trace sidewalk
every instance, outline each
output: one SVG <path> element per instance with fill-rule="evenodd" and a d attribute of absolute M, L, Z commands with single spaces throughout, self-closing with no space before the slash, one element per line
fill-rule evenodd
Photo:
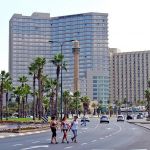
<path fill-rule="evenodd" d="M 137 119 L 133 120 L 129 120 L 126 122 L 134 124 L 147 129 L 150 130 L 150 121 L 148 121 L 145 119 Z"/>

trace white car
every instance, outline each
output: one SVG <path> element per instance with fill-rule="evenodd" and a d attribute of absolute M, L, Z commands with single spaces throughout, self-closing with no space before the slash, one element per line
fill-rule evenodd
<path fill-rule="evenodd" d="M 109 121 L 108 116 L 104 115 L 102 117 L 101 115 L 100 122 L 101 123 L 109 123 Z"/>
<path fill-rule="evenodd" d="M 117 118 L 117 122 L 120 121 L 125 121 L 125 119 L 123 115 L 118 115 Z"/>

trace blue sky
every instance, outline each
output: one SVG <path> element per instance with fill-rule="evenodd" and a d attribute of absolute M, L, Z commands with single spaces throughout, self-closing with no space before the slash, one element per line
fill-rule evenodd
<path fill-rule="evenodd" d="M 0 70 L 4 70 L 8 71 L 8 57 L 9 25 L 9 21 L 11 17 L 14 13 L 19 13 L 25 15 L 30 15 L 34 12 L 49 12 L 52 17 L 57 16 L 73 14 L 88 12 L 100 12 L 109 14 L 109 47 L 114 47 L 118 48 L 122 51 L 131 51 L 146 50 L 150 50 L 150 10 L 149 8 L 150 4 L 150 0 L 0 0 Z"/>

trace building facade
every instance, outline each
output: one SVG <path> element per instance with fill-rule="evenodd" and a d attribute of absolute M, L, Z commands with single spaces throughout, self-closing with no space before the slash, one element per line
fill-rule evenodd
<path fill-rule="evenodd" d="M 73 91 L 73 67 L 74 65 L 72 47 L 72 42 L 66 42 L 72 40 L 78 40 L 80 43 L 79 66 L 79 74 L 80 90 L 83 95 L 88 95 L 91 99 L 98 100 L 103 100 L 104 98 L 97 95 L 96 93 L 96 89 L 94 93 L 89 91 L 87 87 L 93 88 L 93 84 L 88 84 L 88 72 L 96 69 L 98 73 L 98 76 L 106 76 L 109 83 L 109 60 L 108 37 L 108 14 L 104 13 L 88 13 L 72 15 L 56 17 L 52 17 L 48 14 L 42 13 L 34 13 L 30 16 L 23 16 L 19 14 L 13 15 L 10 21 L 10 33 L 9 62 L 9 70 L 13 79 L 13 83 L 16 85 L 18 84 L 17 80 L 19 75 L 28 75 L 28 66 L 33 60 L 37 56 L 42 56 L 49 60 L 57 53 L 60 53 L 61 49 L 60 43 L 67 41 L 63 44 L 62 51 L 63 53 L 68 65 L 67 68 L 67 72 L 63 71 L 63 89 L 67 89 Z M 45 73 L 49 75 L 53 78 L 57 77 L 56 76 L 56 69 L 53 64 L 47 63 L 45 70 Z M 91 81 L 93 83 L 95 82 L 93 77 Z M 97 87 L 97 92 L 99 91 L 99 87 L 101 84 Z M 49 40 L 53 41 L 53 43 L 48 43 Z M 103 85 L 100 89 L 104 90 L 103 89 Z M 98 71 L 99 69 L 103 71 Z M 109 93 L 106 97 L 108 97 Z"/>
<path fill-rule="evenodd" d="M 147 81 L 149 80 L 150 76 L 150 51 L 127 52 L 122 52 L 124 53 L 117 52 L 117 49 L 110 49 L 110 97 L 112 102 L 118 101 L 122 101 L 125 99 L 129 102 L 133 104 L 139 100 L 145 100 L 145 91 L 147 88 Z"/>

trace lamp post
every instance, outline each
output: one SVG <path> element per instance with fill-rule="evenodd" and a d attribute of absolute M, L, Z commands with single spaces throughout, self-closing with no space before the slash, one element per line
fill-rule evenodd
<path fill-rule="evenodd" d="M 63 114 L 62 110 L 63 108 L 62 109 L 63 105 L 63 88 L 62 90 L 63 86 L 63 84 L 62 77 L 63 79 L 62 70 L 62 64 L 63 66 L 62 62 L 63 63 L 61 60 L 61 101 L 60 105 L 62 106 L 60 106 L 61 112 L 61 120 L 62 118 L 62 112 Z M 47 42 L 52 43 L 58 43 L 60 45 L 61 51 L 61 56 L 63 53 L 63 45 L 68 42 L 72 42 L 75 40 L 69 40 L 61 42 L 51 40 Z M 56 105 L 57 105 L 57 104 L 56 103 Z M 57 109 L 57 108 L 56 107 L 56 109 Z"/>

